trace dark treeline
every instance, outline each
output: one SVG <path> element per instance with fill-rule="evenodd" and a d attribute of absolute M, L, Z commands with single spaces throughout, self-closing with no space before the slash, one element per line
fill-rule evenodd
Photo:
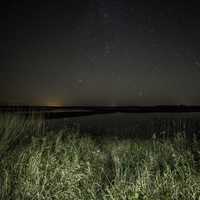
<path fill-rule="evenodd" d="M 62 111 L 62 112 L 71 110 L 72 111 L 79 111 L 84 112 L 88 111 L 93 112 L 101 112 L 105 113 L 106 112 L 131 112 L 136 113 L 155 112 L 200 112 L 200 106 L 180 105 L 167 105 L 147 106 L 61 106 L 63 107 L 57 106 L 39 106 L 19 105 L 2 105 L 4 106 L 0 106 L 0 111 L 5 111 L 12 112 L 19 111 L 17 112 L 38 111 L 51 111 L 55 110 Z"/>

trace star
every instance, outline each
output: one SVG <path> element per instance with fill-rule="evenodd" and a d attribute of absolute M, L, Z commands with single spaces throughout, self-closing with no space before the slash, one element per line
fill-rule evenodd
<path fill-rule="evenodd" d="M 108 13 L 104 13 L 103 16 L 104 18 L 108 18 L 109 16 L 109 14 Z"/>
<path fill-rule="evenodd" d="M 121 80 L 121 76 L 118 76 L 117 79 L 117 81 L 120 81 Z"/>
<path fill-rule="evenodd" d="M 104 56 L 109 55 L 111 52 L 111 47 L 107 42 L 105 45 L 104 52 Z"/>
<path fill-rule="evenodd" d="M 141 89 L 138 94 L 140 97 L 144 96 L 144 93 Z"/>
<path fill-rule="evenodd" d="M 195 61 L 194 64 L 199 67 L 200 67 L 200 62 L 199 61 Z"/>
<path fill-rule="evenodd" d="M 84 80 L 80 79 L 76 81 L 80 84 L 84 83 L 83 82 L 83 81 Z"/>

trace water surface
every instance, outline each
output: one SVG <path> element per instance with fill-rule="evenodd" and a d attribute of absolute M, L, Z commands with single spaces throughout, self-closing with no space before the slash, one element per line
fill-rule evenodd
<path fill-rule="evenodd" d="M 188 135 L 199 134 L 200 126 L 200 113 L 194 112 L 196 113 L 125 113 L 103 114 L 93 115 L 76 117 L 70 118 L 54 119 L 48 120 L 48 127 L 50 128 L 57 129 L 74 126 L 79 127 L 81 133 L 83 134 L 87 133 L 95 135 L 119 135 L 131 137 L 139 136 L 143 137 L 147 137 L 151 136 L 155 133 L 156 134 L 160 134 L 172 135 L 178 132 L 184 132 Z"/>

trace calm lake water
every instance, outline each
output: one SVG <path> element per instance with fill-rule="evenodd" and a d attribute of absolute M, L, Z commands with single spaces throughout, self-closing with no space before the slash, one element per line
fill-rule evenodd
<path fill-rule="evenodd" d="M 47 125 L 50 129 L 60 129 L 68 127 L 79 127 L 81 134 L 104 135 L 114 135 L 132 137 L 138 136 L 141 137 L 151 137 L 154 133 L 158 135 L 159 134 L 172 135 L 178 132 L 184 132 L 188 135 L 196 134 L 200 136 L 200 113 L 139 113 L 116 113 L 112 114 L 104 114 L 85 116 L 69 118 L 58 119 L 54 119 L 48 120 Z"/>

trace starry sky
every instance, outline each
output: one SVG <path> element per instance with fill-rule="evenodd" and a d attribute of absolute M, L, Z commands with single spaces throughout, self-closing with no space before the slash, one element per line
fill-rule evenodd
<path fill-rule="evenodd" d="M 198 5 L 188 1 L 158 1 L 108 0 L 71 0 L 62 2 L 50 1 L 9 1 L 0 7 L 1 15 L 0 50 L 1 54 L 0 67 L 0 104 L 54 105 L 110 105 L 147 105 L 180 104 L 195 105 L 200 104 L 200 14 Z"/>

